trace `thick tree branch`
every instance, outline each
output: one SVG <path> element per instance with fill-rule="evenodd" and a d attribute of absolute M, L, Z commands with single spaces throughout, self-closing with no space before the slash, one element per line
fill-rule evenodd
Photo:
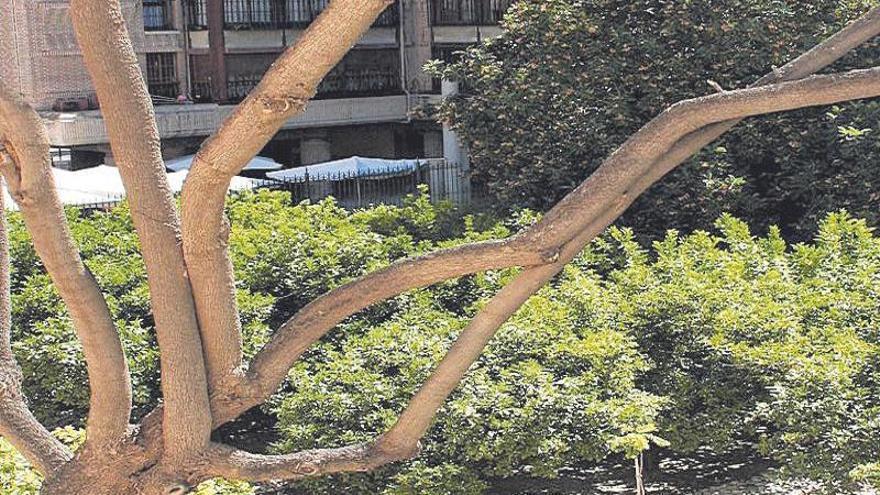
<path fill-rule="evenodd" d="M 7 440 L 30 461 L 35 468 L 46 476 L 70 460 L 73 456 L 71 452 L 48 432 L 31 414 L 21 393 L 21 372 L 15 360 L 11 347 L 11 304 L 10 281 L 10 262 L 4 200 L 0 193 L 0 435 Z M 0 165 L 4 165 L 13 159 L 0 147 Z"/>
<path fill-rule="evenodd" d="M 606 227 L 658 178 L 648 174 L 649 180 L 638 180 L 683 137 L 707 125 L 732 119 L 880 95 L 880 68 L 827 76 L 818 76 L 794 82 L 717 94 L 678 103 L 647 124 L 616 152 L 583 184 L 566 198 L 540 222 L 510 241 L 515 246 L 537 246 L 542 253 L 554 253 L 566 247 L 573 239 L 599 220 L 609 218 L 608 211 L 617 213 L 601 226 Z M 309 344 L 324 334 L 344 318 L 365 307 L 351 302 L 361 296 L 366 304 L 374 300 L 365 289 L 370 286 L 362 279 L 320 298 L 292 318 L 256 356 L 247 377 L 229 399 L 215 401 L 215 421 L 220 424 L 261 403 L 282 383 L 288 370 Z M 409 280 L 399 280 L 394 276 L 385 281 L 382 294 L 387 297 L 449 278 L 492 268 L 523 266 L 511 259 L 487 254 L 476 259 L 459 254 L 446 259 L 445 269 L 432 272 L 423 272 Z M 544 263 L 552 267 L 555 258 Z M 418 260 L 413 267 L 420 268 Z"/>
<path fill-rule="evenodd" d="M 120 339 L 103 295 L 95 280 L 83 263 L 68 226 L 64 211 L 58 198 L 51 169 L 50 148 L 44 125 L 37 113 L 21 100 L 0 87 L 0 136 L 4 136 L 6 147 L 11 159 L 0 168 L 7 181 L 10 193 L 18 203 L 36 251 L 68 309 L 78 337 L 81 342 L 87 366 L 91 396 L 87 426 L 88 442 L 101 446 L 120 441 L 127 431 L 132 402 L 130 376 Z"/>
<path fill-rule="evenodd" d="M 233 269 L 227 250 L 228 225 L 223 210 L 230 181 L 269 141 L 288 119 L 303 111 L 323 78 L 344 56 L 387 6 L 392 2 L 388 0 L 332 0 L 326 9 L 310 26 L 301 39 L 275 62 L 257 87 L 226 120 L 216 134 L 205 143 L 195 158 L 182 194 L 183 242 L 187 265 L 193 287 L 211 388 L 215 391 L 225 388 L 222 384 L 235 375 L 242 362 L 240 321 L 236 305 Z"/>
<path fill-rule="evenodd" d="M 467 327 L 431 376 L 413 398 L 394 426 L 379 441 L 380 450 L 403 450 L 415 448 L 419 440 L 427 431 L 434 416 L 480 355 L 496 331 L 534 294 L 545 285 L 582 251 L 585 246 L 613 222 L 632 202 L 631 197 L 625 194 L 616 201 L 611 201 L 584 226 L 580 224 L 576 237 L 567 243 L 555 263 L 525 270 L 507 285 L 481 310 Z M 666 153 L 667 142 L 675 143 L 689 128 L 681 122 L 692 122 L 699 128 L 699 119 L 729 120 L 725 117 L 735 115 L 740 117 L 826 104 L 880 95 L 880 67 L 831 76 L 816 76 L 792 83 L 716 95 L 682 102 L 671 107 L 635 135 L 602 166 L 618 167 L 620 163 L 630 165 L 626 153 L 646 153 L 640 157 L 656 164 Z M 539 238 L 547 238 L 546 229 L 552 229 L 554 223 L 537 224 L 535 235 Z M 654 181 L 644 181 L 637 184 L 646 188 Z M 586 198 L 593 198 L 592 191 L 586 191 Z M 641 190 L 636 190 L 632 197 L 637 197 Z M 653 158 L 649 153 L 660 154 Z M 582 214 L 576 208 L 574 214 Z"/>
<path fill-rule="evenodd" d="M 415 451 L 406 453 L 383 450 L 374 442 L 335 448 L 308 450 L 286 455 L 264 455 L 254 454 L 221 445 L 213 446 L 200 469 L 195 470 L 202 477 L 218 477 L 255 482 L 264 482 L 276 480 L 295 480 L 308 477 L 338 473 L 371 471 L 384 465 L 411 457 Z"/>
<path fill-rule="evenodd" d="M 670 152 L 679 141 L 692 133 L 712 124 L 754 116 L 877 96 L 879 68 L 873 68 L 838 74 L 810 77 L 796 81 L 721 93 L 677 103 L 658 116 L 633 135 L 605 161 L 593 174 L 545 215 L 526 235 L 530 239 L 553 243 L 564 243 L 576 236 L 584 224 L 601 215 L 602 211 L 619 203 L 629 205 L 655 180 L 639 182 L 641 177 L 648 175 L 662 157 Z"/>
<path fill-rule="evenodd" d="M 751 87 L 761 86 L 778 82 L 793 81 L 810 75 L 834 63 L 845 54 L 880 34 L 880 7 L 871 10 L 826 40 L 782 67 L 772 71 L 755 82 Z M 683 137 L 665 154 L 655 163 L 635 175 L 628 187 L 631 191 L 643 191 L 700 150 L 714 141 L 733 128 L 741 120 L 735 119 L 706 126 Z"/>
<path fill-rule="evenodd" d="M 125 25 L 119 0 L 70 0 L 70 10 L 75 32 L 100 102 L 112 148 L 127 194 L 147 271 L 153 313 L 161 355 L 161 370 L 164 405 L 163 431 L 166 455 L 173 459 L 186 456 L 207 446 L 212 424 L 202 347 L 191 290 L 179 240 L 179 224 L 161 155 L 159 134 L 150 97 Z"/>
<path fill-rule="evenodd" d="M 557 261 L 543 266 L 529 268 L 520 273 L 487 303 L 464 330 L 436 369 L 412 399 L 393 427 L 377 441 L 377 446 L 381 451 L 407 452 L 418 448 L 418 443 L 430 426 L 435 415 L 481 354 L 490 340 L 501 326 L 533 295 L 545 285 L 582 251 L 586 244 L 599 235 L 626 209 L 626 205 L 618 204 L 593 221 L 574 239 L 564 246 Z"/>
<path fill-rule="evenodd" d="M 598 210 L 594 219 L 585 221 L 585 226 L 576 238 L 566 243 L 556 263 L 546 250 L 541 257 L 546 265 L 528 269 L 519 276 L 515 284 L 521 288 L 504 290 L 469 327 L 462 335 L 465 342 L 457 345 L 432 378 L 395 427 L 374 443 L 348 448 L 383 452 L 383 459 L 404 458 L 408 456 L 444 398 L 458 381 L 455 377 L 466 371 L 481 346 L 494 332 L 494 324 L 500 325 L 517 306 L 516 302 L 523 301 L 541 285 L 540 280 L 548 279 L 584 244 L 610 224 L 628 205 L 629 201 L 613 201 Z M 321 335 L 335 325 L 334 320 L 354 313 L 362 308 L 361 304 L 352 302 L 359 290 L 371 287 L 370 277 L 383 281 L 377 287 L 395 278 L 389 275 L 372 274 L 324 296 L 298 314 L 273 338 L 274 342 L 261 351 L 256 362 L 267 363 L 253 366 L 250 374 L 229 398 L 215 400 L 215 427 L 237 416 L 240 412 L 265 400 L 285 376 L 271 376 L 287 368 L 296 358 L 305 342 L 312 341 L 314 335 Z M 847 50 L 875 34 L 880 26 L 875 9 L 866 16 L 776 73 L 802 74 L 820 69 L 845 54 Z M 298 454 L 269 459 L 227 449 L 229 461 L 218 461 L 216 475 L 238 476 L 265 479 L 297 477 L 303 474 Z M 396 284 L 383 293 L 384 297 L 391 297 L 409 289 L 443 280 L 449 272 L 428 270 L 424 274 L 418 261 L 410 261 L 409 271 L 417 273 L 418 285 Z M 696 141 L 705 129 L 688 134 L 674 145 L 670 153 Z M 639 190 L 646 188 L 660 177 L 633 172 Z M 143 438 L 149 444 L 159 426 L 146 421 Z M 509 260 L 511 265 L 533 266 L 534 257 L 527 260 Z M 475 264 L 447 276 L 459 276 L 467 270 L 481 271 Z M 334 317 L 319 321 L 323 310 L 334 312 Z M 508 241 L 519 248 L 525 234 Z M 451 265 L 458 261 L 456 256 L 450 256 L 443 261 Z M 282 357 L 286 349 L 291 351 L 291 358 L 286 362 Z M 486 267 L 500 267 L 508 263 L 487 263 Z M 531 236 L 544 246 L 549 245 L 539 236 Z M 260 369 L 272 369 L 271 373 L 259 373 Z M 349 312 L 340 309 L 352 305 Z M 306 317 L 310 311 L 315 311 L 312 317 Z M 419 403 L 422 399 L 426 400 L 423 408 Z M 363 292 L 371 294 L 375 288 Z"/>

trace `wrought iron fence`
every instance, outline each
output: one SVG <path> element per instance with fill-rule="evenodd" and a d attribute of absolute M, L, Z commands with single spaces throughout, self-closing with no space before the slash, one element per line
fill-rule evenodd
<path fill-rule="evenodd" d="M 432 24 L 437 26 L 450 25 L 493 25 L 498 24 L 507 10 L 515 0 L 432 0 Z"/>
<path fill-rule="evenodd" d="M 265 180 L 257 182 L 257 187 L 289 192 L 292 203 L 297 204 L 305 200 L 318 201 L 332 196 L 344 208 L 361 208 L 379 204 L 401 205 L 408 195 L 420 194 L 420 185 L 425 186 L 433 202 L 450 201 L 462 205 L 473 204 L 475 199 L 473 195 L 468 171 L 456 164 L 450 164 L 441 159 L 418 160 L 418 165 L 413 168 L 382 172 L 330 174 L 310 174 L 287 180 Z"/>
<path fill-rule="evenodd" d="M 433 202 L 450 201 L 461 206 L 482 207 L 480 189 L 472 186 L 469 171 L 456 164 L 451 164 L 442 159 L 418 160 L 417 167 L 394 171 L 340 174 L 310 174 L 290 180 L 253 180 L 253 190 L 265 189 L 289 192 L 291 203 L 298 204 L 307 200 L 314 202 L 333 196 L 342 207 L 353 209 L 363 208 L 381 204 L 400 205 L 408 195 L 420 194 L 425 187 Z M 83 210 L 106 210 L 123 201 L 124 197 L 109 197 L 105 200 L 76 206 Z"/>

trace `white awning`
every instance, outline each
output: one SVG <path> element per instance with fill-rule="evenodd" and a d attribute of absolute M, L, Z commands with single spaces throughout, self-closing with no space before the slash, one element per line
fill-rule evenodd
<path fill-rule="evenodd" d="M 259 184 L 259 182 L 253 179 L 238 176 L 234 176 L 231 181 L 230 186 L 230 191 L 235 191 L 250 190 L 256 188 Z M 183 170 L 176 172 L 172 172 L 167 174 L 169 184 L 173 192 L 176 193 L 182 191 L 183 185 L 188 174 L 189 170 Z"/>
<path fill-rule="evenodd" d="M 244 169 L 250 171 L 261 171 L 280 170 L 283 165 L 268 157 L 257 156 L 252 159 Z M 167 169 L 176 172 L 183 170 L 189 170 L 195 155 L 188 155 L 164 161 Z"/>
<path fill-rule="evenodd" d="M 293 181 L 304 180 L 307 176 L 312 179 L 333 180 L 338 180 L 360 176 L 378 174 L 391 174 L 411 172 L 417 169 L 419 164 L 418 160 L 396 160 L 373 158 L 367 158 L 354 156 L 349 158 L 272 172 L 265 174 L 268 178 L 285 181 Z"/>
<path fill-rule="evenodd" d="M 65 205 L 88 205 L 117 202 L 122 200 L 126 194 L 118 168 L 105 165 L 95 167 L 74 171 L 52 168 L 53 174 L 60 201 Z M 182 189 L 188 173 L 188 169 L 166 174 L 172 192 L 179 193 Z M 231 181 L 230 190 L 237 191 L 253 189 L 259 185 L 258 181 L 244 177 L 234 176 Z M 18 210 L 4 184 L 3 191 L 6 209 L 13 210 Z"/>

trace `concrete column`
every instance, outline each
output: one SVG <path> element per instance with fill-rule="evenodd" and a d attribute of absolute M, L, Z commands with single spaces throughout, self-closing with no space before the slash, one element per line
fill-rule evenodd
<path fill-rule="evenodd" d="M 187 96 L 191 94 L 191 89 L 189 85 L 187 51 L 183 46 L 176 52 L 176 66 L 180 89 L 179 94 Z M 172 25 L 173 29 L 179 32 L 184 43 L 189 43 L 186 34 L 185 18 L 183 8 L 183 1 L 171 1 L 172 17 Z"/>
<path fill-rule="evenodd" d="M 467 151 L 456 134 L 448 125 L 444 125 L 442 130 L 443 144 L 443 156 L 451 167 L 457 166 L 459 173 L 452 173 L 451 169 L 445 175 L 445 190 L 454 200 L 466 202 L 470 200 L 471 191 L 470 184 L 470 165 Z M 456 95 L 459 90 L 458 83 L 444 80 L 441 86 L 441 93 L 444 98 Z"/>
<path fill-rule="evenodd" d="M 430 22 L 430 0 L 402 0 L 401 11 L 403 18 L 403 43 L 405 70 L 407 77 L 406 81 L 409 89 L 412 93 L 422 93 L 429 92 L 432 88 L 432 78 L 425 73 L 422 69 L 426 62 L 432 58 L 432 32 Z"/>
<path fill-rule="evenodd" d="M 330 142 L 328 137 L 325 133 L 317 134 L 310 133 L 304 135 L 300 143 L 300 160 L 302 165 L 308 165 L 330 161 L 332 156 Z"/>
<path fill-rule="evenodd" d="M 224 0 L 207 0 L 207 18 L 210 56 L 212 71 L 211 79 L 213 96 L 214 100 L 218 102 L 227 100 L 227 73 L 225 61 L 224 13 Z"/>
<path fill-rule="evenodd" d="M 302 166 L 326 162 L 331 160 L 331 145 L 327 133 L 305 133 L 300 142 L 300 161 Z M 330 180 L 323 180 L 319 176 L 313 177 L 309 177 L 309 196 L 312 200 L 316 200 L 324 198 L 332 194 L 332 185 Z"/>

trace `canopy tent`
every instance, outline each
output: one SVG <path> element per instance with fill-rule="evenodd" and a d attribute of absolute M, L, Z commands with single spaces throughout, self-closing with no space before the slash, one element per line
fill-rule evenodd
<path fill-rule="evenodd" d="M 245 166 L 244 170 L 249 171 L 265 171 L 280 170 L 283 166 L 271 158 L 259 156 L 255 157 Z M 176 172 L 184 170 L 189 170 L 195 155 L 188 155 L 164 161 L 167 169 Z"/>
<path fill-rule="evenodd" d="M 235 176 L 231 178 L 230 187 L 230 191 L 239 191 L 255 189 L 259 185 L 259 181 L 245 177 Z M 169 184 L 173 192 L 177 193 L 181 191 L 189 170 L 182 170 L 181 171 L 168 173 L 167 176 Z"/>
<path fill-rule="evenodd" d="M 353 156 L 349 158 L 272 172 L 265 174 L 269 178 L 284 181 L 296 181 L 305 180 L 306 177 L 323 180 L 336 180 L 374 174 L 394 174 L 411 172 L 418 169 L 419 164 L 418 160 L 394 160 Z"/>
<path fill-rule="evenodd" d="M 91 205 L 121 201 L 126 194 L 118 168 L 105 165 L 74 171 L 52 168 L 53 175 L 60 200 L 65 205 Z M 189 170 L 183 170 L 178 172 L 167 173 L 167 178 L 172 192 L 177 193 L 181 191 Z M 236 176 L 232 178 L 230 189 L 236 191 L 253 189 L 258 186 L 260 182 L 250 179 Z M 6 208 L 12 210 L 18 210 L 4 184 L 3 191 Z"/>

